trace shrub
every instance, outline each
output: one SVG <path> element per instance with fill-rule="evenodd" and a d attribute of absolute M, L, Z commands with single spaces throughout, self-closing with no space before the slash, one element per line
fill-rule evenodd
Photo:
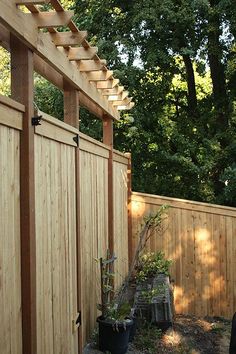
<path fill-rule="evenodd" d="M 142 282 L 150 278 L 152 278 L 159 274 L 163 273 L 164 274 L 169 275 L 169 270 L 172 263 L 172 261 L 167 259 L 165 259 L 164 254 L 163 252 L 159 252 L 155 253 L 149 253 L 142 255 L 139 259 L 136 277 L 137 282 Z"/>

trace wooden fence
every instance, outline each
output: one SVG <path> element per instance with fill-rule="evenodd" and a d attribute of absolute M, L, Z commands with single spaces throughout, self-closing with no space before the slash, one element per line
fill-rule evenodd
<path fill-rule="evenodd" d="M 173 259 L 172 276 L 175 283 L 175 305 L 178 313 L 193 313 L 197 315 L 213 315 L 231 317 L 236 307 L 236 209 L 232 208 L 135 193 L 130 194 L 130 159 L 125 155 L 81 133 L 75 128 L 43 113 L 41 124 L 33 127 L 33 156 L 29 153 L 28 158 L 34 162 L 29 166 L 33 177 L 29 180 L 24 177 L 22 165 L 27 160 L 22 150 L 24 106 L 8 98 L 0 96 L 0 167 L 1 173 L 0 188 L 0 295 L 2 330 L 0 334 L 0 353 L 23 354 L 22 345 L 24 317 L 22 309 L 29 304 L 26 278 L 30 276 L 32 286 L 29 315 L 33 325 L 35 321 L 36 341 L 35 347 L 38 353 L 77 353 L 85 343 L 93 328 L 98 314 L 97 305 L 100 299 L 98 258 L 106 256 L 107 247 L 111 245 L 117 257 L 115 286 L 118 289 L 128 270 L 128 264 L 137 243 L 137 238 L 144 216 L 156 211 L 163 204 L 169 204 L 168 216 L 164 221 L 163 227 L 164 233 L 151 239 L 146 249 L 153 251 L 163 250 L 168 258 Z M 24 219 L 29 211 L 35 220 L 35 244 L 31 239 L 29 248 L 25 248 Z M 28 210 L 23 209 L 25 196 L 21 186 L 33 185 L 34 196 Z M 83 323 L 79 330 L 74 326 L 80 310 Z"/>
<path fill-rule="evenodd" d="M 15 104 L 12 100 L 3 98 L 0 103 L 0 169 L 1 173 L 0 184 L 0 276 L 0 308 L 1 318 L 0 353 L 17 353 L 21 354 L 22 342 L 22 330 L 21 323 L 22 319 L 21 308 L 21 274 L 20 251 L 20 173 L 19 169 L 20 163 L 20 132 L 22 128 L 22 114 L 24 107 L 19 104 Z"/>
<path fill-rule="evenodd" d="M 116 267 L 116 272 L 125 276 L 128 267 L 127 230 L 128 219 L 127 206 L 127 174 L 128 158 L 115 150 L 112 154 L 114 168 L 109 177 L 109 162 L 111 148 L 79 132 L 76 128 L 43 114 L 42 124 L 34 127 L 34 165 L 35 205 L 31 206 L 35 216 L 36 240 L 35 287 L 37 353 L 78 353 L 78 345 L 83 346 L 94 327 L 98 313 L 96 304 L 100 302 L 100 289 L 98 285 L 100 280 L 98 258 L 105 257 L 109 242 L 109 208 L 114 207 L 114 250 L 121 260 Z M 21 160 L 20 147 L 23 106 L 10 99 L 0 96 L 0 168 L 1 172 L 0 187 L 0 297 L 2 328 L 0 335 L 0 353 L 22 354 L 22 286 L 21 282 L 24 275 L 24 263 L 21 269 L 22 241 L 20 217 L 20 169 Z M 78 342 L 78 329 L 74 325 L 80 310 L 82 318 Z M 108 186 L 109 178 L 113 178 L 113 188 L 111 197 Z M 79 144 L 74 140 L 79 134 Z M 109 205 L 109 200 L 113 200 L 113 206 Z"/>
<path fill-rule="evenodd" d="M 128 186 L 127 173 L 128 159 L 122 154 L 117 151 L 114 154 L 114 166 L 113 177 L 114 181 L 113 185 L 114 195 L 114 227 L 115 231 L 114 236 L 114 252 L 117 257 L 117 259 L 114 264 L 116 277 L 115 278 L 115 286 L 117 290 L 119 288 L 128 272 L 129 259 L 128 250 L 128 217 L 127 211 L 128 203 L 127 196 Z"/>
<path fill-rule="evenodd" d="M 143 217 L 151 213 L 155 213 L 161 205 L 166 204 L 170 206 L 167 212 L 167 217 L 163 223 L 163 234 L 157 234 L 148 242 L 147 251 L 155 251 L 160 250 L 164 252 L 167 257 L 173 260 L 171 272 L 175 287 L 175 306 L 177 313 L 194 314 L 202 316 L 210 315 L 223 316 L 227 318 L 231 318 L 236 309 L 236 209 L 220 206 L 143 194 L 141 193 L 132 193 L 132 226 L 133 230 L 132 243 L 133 251 L 137 242 L 139 231 L 143 222 Z"/>

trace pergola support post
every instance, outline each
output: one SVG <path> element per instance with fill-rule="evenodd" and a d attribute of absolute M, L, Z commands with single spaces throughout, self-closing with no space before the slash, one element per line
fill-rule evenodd
<path fill-rule="evenodd" d="M 128 216 L 128 256 L 129 266 L 132 264 L 133 252 L 132 231 L 132 185 L 132 174 L 131 157 L 131 153 L 125 153 L 125 155 L 128 159 L 127 174 L 127 196 Z"/>
<path fill-rule="evenodd" d="M 104 116 L 103 121 L 103 143 L 108 146 L 110 147 L 108 165 L 108 241 L 109 249 L 111 254 L 114 254 L 114 217 L 113 184 L 113 121 L 110 117 L 106 116 Z"/>
<path fill-rule="evenodd" d="M 82 287 L 81 264 L 81 250 L 80 227 L 80 159 L 79 140 L 78 145 L 75 151 L 75 170 L 76 192 L 76 259 L 77 267 L 76 271 L 77 275 L 77 312 L 81 314 L 82 304 L 82 292 L 81 285 Z M 79 103 L 79 91 L 73 87 L 67 82 L 64 79 L 63 83 L 64 93 L 64 122 L 78 129 L 79 131 L 79 112 L 80 108 Z M 78 353 L 82 354 L 82 325 L 78 329 Z"/>
<path fill-rule="evenodd" d="M 34 94 L 33 79 L 33 53 L 13 35 L 10 36 L 11 58 L 11 90 L 12 98 L 25 106 L 25 111 L 23 117 L 23 129 L 21 133 L 20 154 L 20 195 L 21 211 L 20 215 L 21 219 L 21 280 L 22 302 L 22 318 L 23 354 L 37 354 L 36 321 L 36 239 L 35 216 L 35 186 L 34 163 L 34 128 L 31 123 L 31 120 L 34 115 L 33 98 Z"/>

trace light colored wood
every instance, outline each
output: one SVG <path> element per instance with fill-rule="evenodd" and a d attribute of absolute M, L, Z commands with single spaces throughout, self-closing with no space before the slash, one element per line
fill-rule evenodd
<path fill-rule="evenodd" d="M 97 47 L 93 47 L 87 48 L 80 47 L 76 48 L 70 48 L 67 54 L 70 61 L 74 61 L 90 59 L 94 58 L 98 51 L 98 49 Z"/>
<path fill-rule="evenodd" d="M 126 158 L 128 159 L 127 168 L 127 207 L 128 227 L 128 254 L 129 266 L 131 266 L 132 262 L 132 252 L 133 254 L 132 245 L 132 203 L 131 199 L 132 195 L 132 168 L 131 153 L 125 153 Z"/>
<path fill-rule="evenodd" d="M 22 329 L 23 351 L 26 354 L 34 354 L 37 350 L 36 305 L 36 242 L 35 219 L 35 198 L 34 161 L 34 130 L 32 126 L 31 119 L 34 114 L 33 97 L 34 93 L 33 86 L 33 53 L 17 38 L 12 33 L 10 38 L 11 54 L 11 90 L 12 98 L 25 106 L 25 111 L 23 114 L 23 128 L 21 133 L 20 148 L 20 191 L 21 213 L 20 221 L 21 239 L 21 278 L 22 300 Z"/>
<path fill-rule="evenodd" d="M 77 147 L 77 143 L 72 139 L 76 136 L 75 135 L 68 131 L 48 122 L 44 121 L 42 124 L 35 127 L 35 133 L 40 135 L 54 140 L 69 145 L 76 147 Z"/>
<path fill-rule="evenodd" d="M 16 5 L 40 5 L 47 4 L 51 1 L 49 0 L 17 0 L 15 1 Z"/>
<path fill-rule="evenodd" d="M 81 245 L 80 222 L 80 151 L 78 147 L 75 150 L 75 198 L 76 220 L 76 250 L 72 248 L 72 251 L 75 252 L 74 262 L 72 266 L 73 278 L 74 280 L 76 277 L 77 295 L 77 313 L 72 322 L 72 330 L 73 332 L 79 329 L 78 334 L 78 354 L 82 354 L 83 347 L 82 338 L 82 330 L 80 323 L 76 323 L 78 316 L 81 316 L 82 308 L 82 291 L 83 285 L 81 281 L 82 275 L 81 255 L 82 253 Z M 64 121 L 79 129 L 79 96 L 78 91 L 73 89 L 67 82 L 64 82 Z M 79 138 L 78 134 L 76 138 Z"/>
<path fill-rule="evenodd" d="M 107 89 L 103 89 L 102 94 L 105 96 L 115 95 L 119 95 L 124 89 L 124 87 L 122 86 L 116 86 L 118 87 Z"/>
<path fill-rule="evenodd" d="M 108 97 L 108 101 L 118 101 L 122 100 L 122 96 L 120 95 L 112 95 Z"/>
<path fill-rule="evenodd" d="M 231 318 L 235 308 L 236 293 L 233 289 L 235 281 L 234 271 L 235 265 L 236 248 L 233 236 L 236 231 L 236 208 L 234 208 L 182 200 L 149 195 L 141 193 L 132 193 L 132 230 L 133 237 L 132 248 L 134 248 L 137 242 L 137 235 L 143 222 L 143 217 L 157 211 L 160 206 L 164 204 L 169 204 L 168 217 L 163 226 L 164 235 L 155 235 L 154 239 L 148 243 L 147 250 L 151 251 L 155 251 L 159 250 L 164 252 L 167 258 L 171 258 L 174 262 L 171 271 L 171 276 L 174 280 L 175 284 L 175 305 L 177 313 L 194 314 L 200 316 L 222 316 L 227 318 Z"/>
<path fill-rule="evenodd" d="M 74 147 L 57 142 L 35 134 L 35 137 L 36 207 L 38 211 L 36 216 L 37 254 L 37 310 L 38 352 L 43 353 L 77 353 L 78 349 L 78 332 L 72 332 L 72 322 L 77 312 L 76 248 L 76 212 L 75 189 L 75 152 Z"/>
<path fill-rule="evenodd" d="M 126 164 L 121 163 L 114 160 L 113 173 L 113 202 L 114 224 L 114 252 L 118 259 L 115 262 L 115 289 L 118 290 L 128 273 L 129 256 L 128 251 L 128 209 L 127 211 L 128 203 L 128 191 L 127 168 L 128 162 L 126 158 Z"/>
<path fill-rule="evenodd" d="M 46 113 L 39 110 L 38 110 L 37 114 L 40 116 L 42 116 L 42 125 L 44 121 L 52 125 L 54 125 L 68 132 L 70 132 L 74 134 L 76 134 L 78 133 L 78 129 L 53 117 Z"/>
<path fill-rule="evenodd" d="M 106 77 L 104 81 L 97 82 L 96 85 L 98 89 L 111 89 L 115 87 L 119 84 L 119 79 L 109 79 L 108 81 Z"/>
<path fill-rule="evenodd" d="M 30 49 L 33 49 L 35 54 L 37 54 L 41 57 L 48 63 L 76 88 L 80 90 L 89 97 L 94 102 L 96 102 L 102 110 L 115 119 L 119 119 L 119 114 L 117 110 L 113 108 L 111 104 L 108 103 L 98 91 L 96 87 L 90 84 L 86 78 L 86 75 L 80 75 L 78 69 L 76 66 L 69 62 L 67 56 L 59 51 L 51 39 L 44 37 L 44 33 L 38 33 L 37 22 L 33 17 L 28 17 L 26 22 L 26 14 L 22 13 L 15 5 L 14 0 L 2 0 L 1 2 L 0 21 L 7 29 L 17 34 L 18 37 L 28 45 Z"/>
<path fill-rule="evenodd" d="M 126 98 L 123 100 L 118 101 L 120 100 L 118 100 L 113 102 L 113 106 L 126 106 L 131 102 L 132 98 Z"/>
<path fill-rule="evenodd" d="M 10 107 L 0 103 L 0 124 L 1 124 L 20 130 L 22 130 L 22 113 Z"/>
<path fill-rule="evenodd" d="M 103 70 L 105 68 L 106 64 L 106 60 L 99 60 L 101 61 L 95 60 L 80 60 L 78 64 L 79 69 L 81 72 L 85 72 L 96 71 Z"/>
<path fill-rule="evenodd" d="M 113 158 L 114 162 L 116 162 L 126 165 L 128 165 L 129 159 L 126 154 L 120 152 L 116 150 L 113 150 L 113 154 L 114 152 Z"/>
<path fill-rule="evenodd" d="M 38 28 L 52 28 L 56 27 L 65 26 L 69 23 L 75 12 L 71 11 L 52 12 L 48 12 L 28 13 L 24 14 L 26 23 L 28 23 L 29 19 L 30 18 L 34 20 Z"/>
<path fill-rule="evenodd" d="M 74 127 L 79 130 L 79 92 L 65 82 L 64 83 L 64 121 L 65 123 Z"/>
<path fill-rule="evenodd" d="M 14 109 L 20 112 L 25 112 L 25 108 L 24 105 L 20 104 L 19 102 L 15 101 L 12 99 L 8 97 L 1 95 L 0 96 L 0 103 L 4 104 L 4 105 Z"/>
<path fill-rule="evenodd" d="M 113 71 L 107 70 L 109 71 L 101 71 L 89 72 L 87 73 L 87 77 L 89 81 L 102 81 L 110 79 L 113 74 Z"/>
<path fill-rule="evenodd" d="M 64 83 L 63 76 L 55 71 L 55 69 L 51 68 L 48 63 L 44 62 L 39 56 L 35 55 L 34 56 L 34 64 L 36 72 L 37 72 L 51 82 L 56 86 L 62 90 L 64 89 Z M 89 111 L 99 118 L 103 118 L 104 112 L 103 114 L 103 110 L 99 107 L 99 105 L 94 102 L 88 97 L 80 91 L 79 92 L 79 100 L 80 104 L 82 107 L 86 107 Z"/>
<path fill-rule="evenodd" d="M 30 5 L 35 4 L 33 5 L 39 4 L 37 5 L 46 4 L 50 2 L 50 0 L 17 0 L 15 1 L 16 5 Z"/>
<path fill-rule="evenodd" d="M 94 146 L 95 144 L 95 147 L 99 146 L 104 149 L 108 151 L 111 149 L 106 145 L 99 141 L 94 139 L 91 137 L 81 132 L 79 132 L 79 137 L 80 135 L 81 140 L 85 140 L 93 144 Z"/>
<path fill-rule="evenodd" d="M 149 204 L 159 204 L 159 205 L 163 204 L 167 204 L 174 208 L 181 208 L 189 210 L 206 212 L 222 215 L 222 213 L 227 216 L 235 216 L 235 208 L 224 206 L 199 202 L 181 199 L 176 198 L 172 198 L 155 195 L 148 194 L 142 193 L 142 195 Z M 134 201 L 137 195 L 137 200 L 140 200 L 140 193 L 134 192 L 132 194 L 132 198 Z"/>
<path fill-rule="evenodd" d="M 104 158 L 108 159 L 109 157 L 109 149 L 107 149 L 103 146 L 102 145 L 94 144 L 94 143 L 89 141 L 86 139 L 81 138 L 79 143 L 79 147 L 81 151 L 84 151 L 89 152 L 95 155 L 101 156 Z"/>
<path fill-rule="evenodd" d="M 109 250 L 111 254 L 114 254 L 114 196 L 113 181 L 114 183 L 113 176 L 113 120 L 106 116 L 104 116 L 103 121 L 103 143 L 109 147 L 110 149 L 109 153 L 108 166 L 108 198 L 107 202 L 108 206 L 108 244 Z M 114 283 L 112 283 L 112 286 L 114 286 Z"/>
<path fill-rule="evenodd" d="M 125 110 L 129 110 L 133 108 L 135 104 L 134 102 L 130 102 L 129 104 L 125 105 L 118 105 L 117 108 L 118 111 Z"/>
<path fill-rule="evenodd" d="M 110 95 L 108 99 L 110 101 L 121 101 L 125 99 L 127 97 L 128 97 L 129 92 L 127 91 L 123 91 L 125 92 L 121 92 L 121 94 L 115 95 Z"/>
<path fill-rule="evenodd" d="M 77 32 L 63 32 L 49 33 L 45 33 L 44 36 L 50 36 L 56 46 L 68 47 L 71 46 L 77 46 L 81 44 L 86 38 L 88 34 L 87 31 L 81 31 Z"/>
<path fill-rule="evenodd" d="M 96 317 L 98 316 L 97 305 L 100 301 L 100 289 L 99 285 L 100 279 L 99 263 L 95 260 L 105 256 L 108 245 L 108 207 L 107 203 L 108 195 L 108 160 L 102 157 L 80 150 L 80 206 L 80 228 L 81 238 L 82 258 L 81 262 L 82 266 L 82 318 L 83 341 L 84 345 L 96 323 Z"/>
<path fill-rule="evenodd" d="M 0 353 L 13 354 L 22 354 L 22 323 L 21 300 L 21 285 L 20 230 L 20 138 L 20 131 L 4 126 L 0 124 L 0 169 L 1 173 L 0 184 L 0 274 L 1 281 L 0 292 L 1 325 L 0 338 Z"/>

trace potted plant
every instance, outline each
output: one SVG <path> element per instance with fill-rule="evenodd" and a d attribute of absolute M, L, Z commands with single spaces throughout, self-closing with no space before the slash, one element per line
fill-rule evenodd
<path fill-rule="evenodd" d="M 127 352 L 130 334 L 130 330 L 133 324 L 133 320 L 130 316 L 131 308 L 129 304 L 125 302 L 121 302 L 117 299 L 114 298 L 114 265 L 115 257 L 110 257 L 108 252 L 106 259 L 100 259 L 101 281 L 101 303 L 98 307 L 102 314 L 97 319 L 99 327 L 99 350 L 106 352 L 107 350 L 112 354 L 124 354 Z"/>

